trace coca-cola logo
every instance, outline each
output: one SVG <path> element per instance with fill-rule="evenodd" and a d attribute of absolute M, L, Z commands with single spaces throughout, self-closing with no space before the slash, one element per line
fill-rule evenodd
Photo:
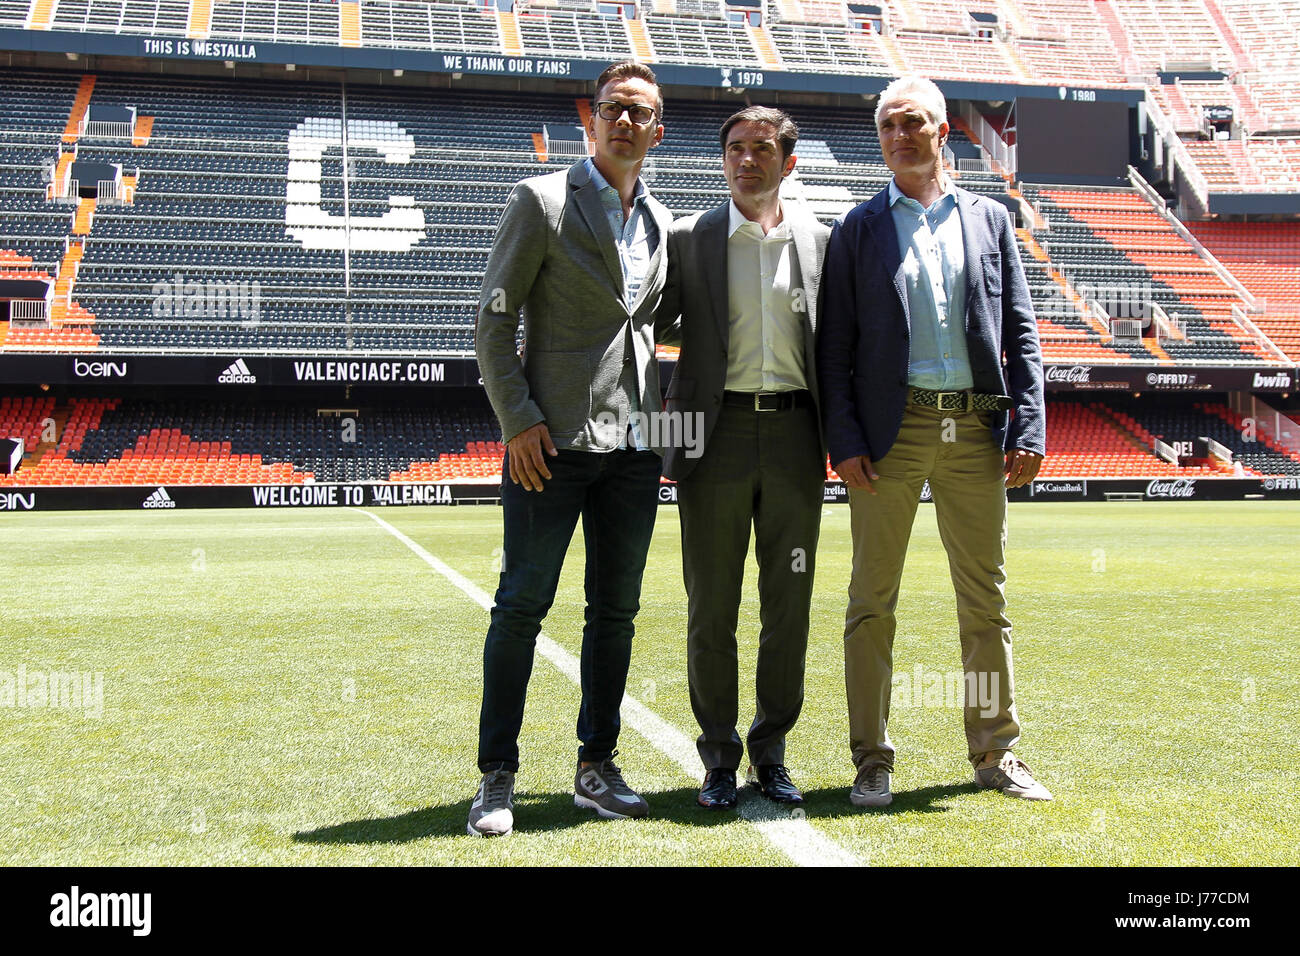
<path fill-rule="evenodd" d="M 1090 383 L 1091 367 L 1077 365 L 1069 368 L 1058 366 L 1050 366 L 1045 370 L 1046 382 L 1077 383 Z"/>
<path fill-rule="evenodd" d="M 1173 499 L 1194 497 L 1196 481 L 1195 479 L 1177 479 L 1168 481 L 1152 480 L 1146 488 L 1146 496 L 1150 498 L 1168 498 Z"/>

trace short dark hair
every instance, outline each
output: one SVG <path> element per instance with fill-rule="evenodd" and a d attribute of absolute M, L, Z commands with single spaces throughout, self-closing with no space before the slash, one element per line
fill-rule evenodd
<path fill-rule="evenodd" d="M 656 120 L 661 124 L 663 119 L 663 96 L 655 75 L 649 66 L 636 60 L 628 59 L 613 63 L 604 70 L 596 80 L 595 93 L 597 97 L 608 84 L 632 78 L 640 79 L 654 86 L 656 91 Z"/>
<path fill-rule="evenodd" d="M 774 126 L 782 151 L 783 160 L 787 158 L 793 153 L 799 137 L 799 130 L 790 116 L 780 109 L 760 106 L 750 106 L 734 114 L 725 121 L 720 130 L 719 139 L 721 146 L 725 153 L 729 133 L 732 127 L 741 122 L 755 122 Z"/>

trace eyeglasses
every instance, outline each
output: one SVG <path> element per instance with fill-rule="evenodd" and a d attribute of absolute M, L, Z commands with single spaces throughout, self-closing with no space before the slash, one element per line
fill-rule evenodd
<path fill-rule="evenodd" d="M 637 104 L 624 104 L 610 100 L 602 100 L 595 104 L 597 116 L 609 122 L 617 122 L 622 116 L 626 112 L 631 122 L 639 126 L 644 126 L 650 123 L 656 114 L 654 109 L 648 106 Z"/>

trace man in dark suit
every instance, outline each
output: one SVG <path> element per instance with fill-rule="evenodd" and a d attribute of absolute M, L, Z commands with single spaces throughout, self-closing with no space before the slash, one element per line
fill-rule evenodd
<path fill-rule="evenodd" d="M 650 196 L 639 176 L 646 153 L 663 139 L 663 100 L 653 72 L 645 65 L 625 60 L 606 69 L 598 80 L 588 131 L 596 154 L 563 171 L 519 182 L 507 200 L 485 272 L 476 327 L 476 351 L 483 382 L 507 443 L 502 490 L 504 541 L 501 573 L 485 645 L 478 764 L 482 777 L 466 823 L 470 835 L 499 836 L 512 832 L 514 785 L 526 692 L 541 622 L 554 600 L 565 554 L 580 515 L 586 550 L 586 625 L 583 630 L 575 803 L 608 818 L 645 817 L 647 803 L 628 785 L 613 762 L 644 566 L 657 511 L 661 460 L 637 417 L 658 410 L 661 401 L 653 337 L 654 314 L 666 274 L 665 245 L 672 214 Z M 522 361 L 515 347 L 521 313 L 526 340 Z"/>
<path fill-rule="evenodd" d="M 928 480 L 956 594 L 966 688 L 964 724 L 977 785 L 1027 799 L 1046 800 L 1052 797 L 1012 752 L 1021 735 L 1012 682 L 1010 624 L 1005 615 L 1006 489 L 1032 481 L 1044 455 L 1045 427 L 1042 368 L 1035 319 L 1009 216 L 1003 205 L 955 187 L 944 172 L 941 150 L 949 131 L 943 95 L 929 79 L 905 77 L 890 84 L 880 96 L 875 118 L 885 159 L 894 176 L 889 186 L 837 222 L 827 250 L 817 362 L 830 460 L 849 488 L 854 555 L 845 632 L 846 675 L 852 754 L 858 772 L 850 797 L 855 806 L 888 805 L 895 750 L 887 734 L 897 598 L 907 545 L 922 487 Z"/>
<path fill-rule="evenodd" d="M 688 606 L 688 671 L 691 703 L 701 730 L 697 746 L 707 774 L 698 801 L 707 808 L 733 808 L 737 801 L 736 775 L 744 748 L 738 734 L 737 620 L 751 524 L 754 528 L 761 604 L 756 715 L 747 735 L 752 780 L 767 797 L 789 805 L 803 802 L 785 767 L 785 739 L 801 711 L 811 595 L 825 479 L 825 452 L 819 429 L 815 351 L 817 286 L 828 229 L 797 204 L 781 201 L 780 185 L 795 167 L 798 130 L 786 113 L 752 106 L 730 117 L 719 131 L 731 201 L 673 224 L 669 239 L 669 271 L 658 321 L 663 341 L 680 332 L 681 354 L 667 394 L 667 415 L 693 416 L 697 441 L 665 449 L 665 475 L 676 481 Z M 673 332 L 663 329 L 680 315 L 680 324 Z"/>

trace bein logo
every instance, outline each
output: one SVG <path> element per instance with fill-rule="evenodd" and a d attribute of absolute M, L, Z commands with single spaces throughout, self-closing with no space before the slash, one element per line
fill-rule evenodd
<path fill-rule="evenodd" d="M 77 377 L 120 378 L 126 378 L 128 365 L 126 361 L 118 362 L 99 361 L 89 362 L 77 358 L 74 362 L 74 373 Z"/>

